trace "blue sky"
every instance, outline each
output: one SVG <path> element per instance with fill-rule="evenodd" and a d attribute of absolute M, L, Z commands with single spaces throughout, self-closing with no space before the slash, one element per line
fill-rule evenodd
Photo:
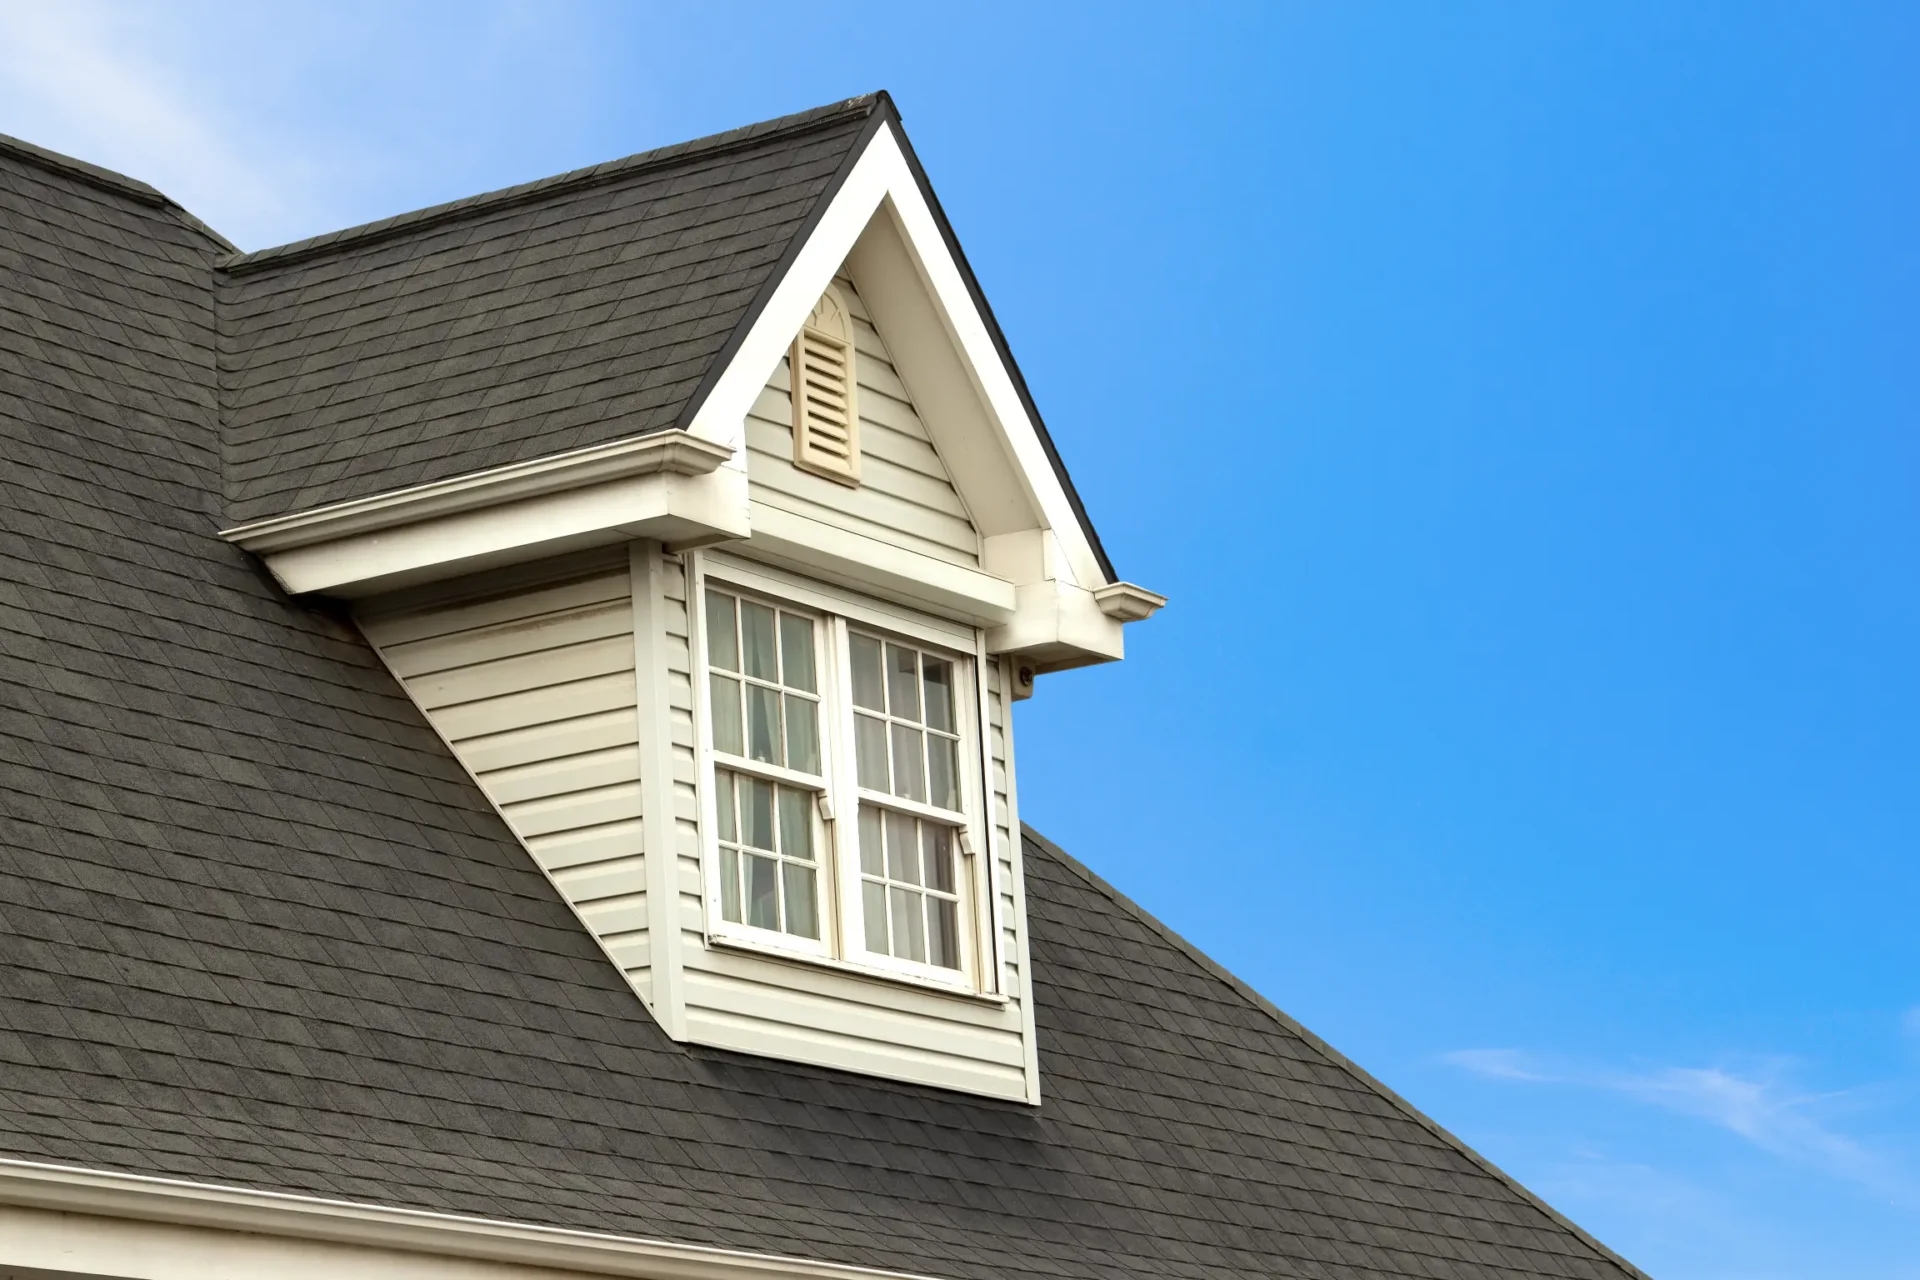
<path fill-rule="evenodd" d="M 1920 8 L 1860 4 L 1359 4 L 1129 7 L 436 5 L 59 7 L 0 2 L 0 129 L 149 179 L 251 249 L 882 87 L 891 89 L 1121 572 L 1174 597 L 1120 666 L 1048 678 L 1020 721 L 1023 815 L 1660 1280 L 1920 1278 L 1920 451 Z"/>

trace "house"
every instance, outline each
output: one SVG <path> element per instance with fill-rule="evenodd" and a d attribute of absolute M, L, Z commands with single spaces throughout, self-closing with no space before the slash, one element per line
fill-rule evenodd
<path fill-rule="evenodd" d="M 1633 1269 L 1020 822 L 1011 710 L 1049 671 L 1122 658 L 1124 630 L 1164 602 L 1111 565 L 886 96 L 878 94 L 299 243 L 244 255 L 152 187 L 21 142 L 0 141 L 0 1275 L 171 1280 L 618 1276 L 681 1280 L 1069 1277 L 1626 1277 Z"/>

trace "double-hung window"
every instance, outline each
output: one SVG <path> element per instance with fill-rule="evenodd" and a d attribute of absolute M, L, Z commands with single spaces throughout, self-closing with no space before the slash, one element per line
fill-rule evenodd
<path fill-rule="evenodd" d="M 983 917 L 988 859 L 973 854 L 985 848 L 980 713 L 975 646 L 966 632 L 722 557 L 703 558 L 697 580 L 705 783 L 709 788 L 709 931 L 717 940 L 782 949 L 973 989 L 990 987 L 990 941 Z"/>

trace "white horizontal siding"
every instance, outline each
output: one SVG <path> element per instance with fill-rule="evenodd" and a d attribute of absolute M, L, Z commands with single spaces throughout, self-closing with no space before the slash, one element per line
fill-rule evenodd
<path fill-rule="evenodd" d="M 851 488 L 794 467 L 789 368 L 783 359 L 750 409 L 746 423 L 750 482 L 756 500 L 838 527 L 955 563 L 977 568 L 980 538 L 880 338 L 851 283 L 842 276 L 837 282 L 848 301 L 854 325 L 860 425 L 861 484 Z"/>
<path fill-rule="evenodd" d="M 459 758 L 575 909 L 645 992 L 649 969 L 631 587 L 625 564 L 613 569 L 528 584 L 480 599 L 458 599 L 361 617 L 362 627 Z"/>
<path fill-rule="evenodd" d="M 1019 1017 L 1004 1006 L 945 997 L 901 985 L 714 948 L 687 970 L 688 1024 L 692 1038 L 729 1048 L 1006 1097 L 1024 1097 L 1024 1048 Z"/>

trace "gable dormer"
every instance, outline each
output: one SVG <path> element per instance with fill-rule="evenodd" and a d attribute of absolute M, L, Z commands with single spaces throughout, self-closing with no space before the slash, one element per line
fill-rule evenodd
<path fill-rule="evenodd" d="M 289 592 L 348 598 L 368 638 L 670 1035 L 696 1043 L 1038 1103 L 1011 708 L 1045 671 L 1120 658 L 1123 628 L 1162 602 L 1114 576 L 885 98 L 865 101 L 857 134 L 837 115 L 792 135 L 730 144 L 774 167 L 836 130 L 844 153 L 679 409 L 651 429 L 444 476 L 248 522 L 227 536 L 261 555 Z M 483 201 L 460 210 L 459 235 L 394 256 L 428 280 L 486 261 L 490 217 L 517 233 L 520 199 L 491 214 Z M 262 316 L 327 307 L 343 271 L 331 256 L 310 284 L 255 281 Z M 349 429 L 288 489 L 325 492 L 331 474 L 363 467 Z M 632 314 L 607 313 L 615 331 L 641 331 L 685 292 L 634 286 Z M 631 170 L 628 181 L 670 180 L 706 153 L 699 144 Z M 492 410 L 449 433 L 439 457 L 506 430 Z M 554 272 L 594 253 L 585 242 L 542 249 Z M 510 404 L 538 389 L 496 384 L 484 397 Z M 597 245 L 616 233 L 599 214 L 581 223 Z M 647 237 L 646 202 L 635 200 L 630 238 Z M 382 353 L 410 340 L 405 332 L 365 342 Z M 544 202 L 567 198 L 565 180 L 539 186 Z M 430 299 L 416 323 L 436 333 Z M 510 331 L 498 361 L 519 358 Z"/>

